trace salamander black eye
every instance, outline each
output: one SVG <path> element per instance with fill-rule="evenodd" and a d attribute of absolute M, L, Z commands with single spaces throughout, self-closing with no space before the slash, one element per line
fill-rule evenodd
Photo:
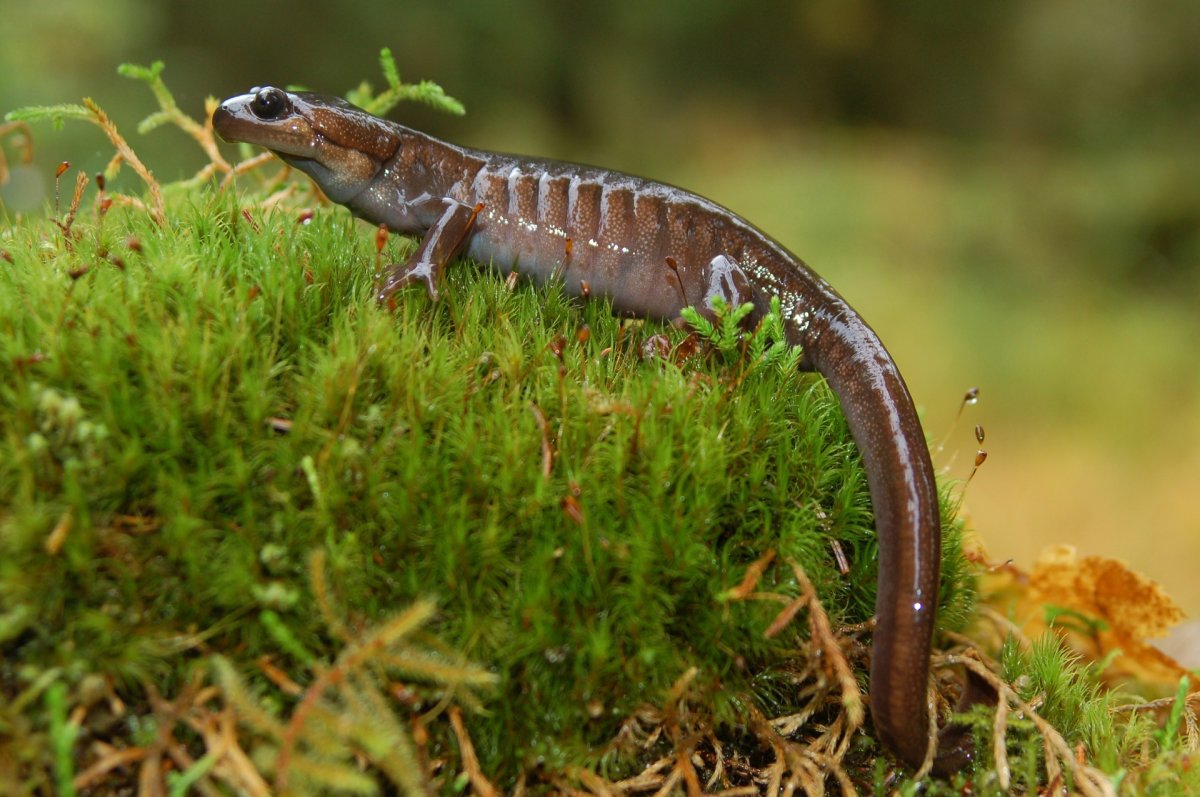
<path fill-rule="evenodd" d="M 250 104 L 250 110 L 259 118 L 265 120 L 279 119 L 287 112 L 289 105 L 286 93 L 278 88 L 269 87 L 257 91 L 254 98 Z"/>

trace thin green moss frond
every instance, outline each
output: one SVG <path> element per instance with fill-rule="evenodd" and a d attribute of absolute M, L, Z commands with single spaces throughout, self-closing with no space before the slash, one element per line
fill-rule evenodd
<path fill-rule="evenodd" d="M 5 114 L 6 121 L 36 122 L 49 122 L 57 129 L 61 129 L 67 119 L 72 119 L 88 121 L 92 118 L 89 110 L 82 105 L 70 103 L 63 103 L 50 106 L 28 106 L 10 111 Z"/>
<path fill-rule="evenodd" d="M 49 721 L 49 732 L 54 758 L 54 773 L 58 793 L 64 797 L 72 797 L 76 793 L 73 781 L 75 772 L 73 754 L 73 748 L 80 729 L 67 720 L 67 684 L 58 681 L 45 692 L 45 699 Z"/>
<path fill-rule="evenodd" d="M 426 791 L 427 781 L 423 775 L 418 753 L 409 731 L 400 724 L 389 702 L 371 680 L 360 674 L 351 680 L 341 692 L 353 715 L 373 717 L 373 722 L 354 725 L 351 732 L 357 745 L 365 751 L 367 757 L 383 771 L 389 780 L 407 794 L 420 794 Z M 436 674 L 429 678 L 440 678 Z"/>
<path fill-rule="evenodd" d="M 145 118 L 138 126 L 138 132 L 142 134 L 148 133 L 165 123 L 171 121 L 182 122 L 185 128 L 196 123 L 180 111 L 172 94 L 162 79 L 161 75 L 165 67 L 164 63 L 160 59 L 147 67 L 130 63 L 120 64 L 117 69 L 119 75 L 145 83 L 150 89 L 160 106 L 160 111 Z"/>
<path fill-rule="evenodd" d="M 696 307 L 683 308 L 681 316 L 695 331 L 698 337 L 716 350 L 726 362 L 750 370 L 762 367 L 773 367 L 783 373 L 794 372 L 799 366 L 803 352 L 799 347 L 788 344 L 784 330 L 780 298 L 776 295 L 771 297 L 769 307 L 752 331 L 744 328 L 746 319 L 755 309 L 751 302 L 733 308 L 720 296 L 713 297 L 707 310 L 712 316 L 712 321 Z"/>
<path fill-rule="evenodd" d="M 465 114 L 465 107 L 456 99 L 446 94 L 440 85 L 428 80 L 423 80 L 415 84 L 407 84 L 402 82 L 393 56 L 389 48 L 385 47 L 380 50 L 380 67 L 386 82 L 386 89 L 375 95 L 371 85 L 365 81 L 345 95 L 349 101 L 378 116 L 384 116 L 401 102 L 418 102 L 444 112 L 460 116 Z"/>
<path fill-rule="evenodd" d="M 409 733 L 382 692 L 388 682 L 380 677 L 383 672 L 402 672 L 438 689 L 433 694 L 448 698 L 470 694 L 470 689 L 495 687 L 498 677 L 475 666 L 438 664 L 435 654 L 418 649 L 407 639 L 433 619 L 434 606 L 423 600 L 359 634 L 328 666 L 314 665 L 315 678 L 303 693 L 286 723 L 281 721 L 250 694 L 239 673 L 222 657 L 214 657 L 213 666 L 228 700 L 247 724 L 268 738 L 258 756 L 274 773 L 276 788 L 282 793 L 320 793 L 333 789 L 375 794 L 379 784 L 355 768 L 355 756 L 364 756 L 405 794 L 425 794 L 428 780 Z M 324 573 L 325 557 L 319 552 L 312 556 L 311 573 Z"/>

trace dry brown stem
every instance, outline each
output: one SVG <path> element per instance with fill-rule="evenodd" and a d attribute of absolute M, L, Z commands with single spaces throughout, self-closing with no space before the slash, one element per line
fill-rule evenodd
<path fill-rule="evenodd" d="M 0 124 L 0 139 L 10 136 L 17 139 L 17 146 L 22 149 L 21 160 L 22 165 L 32 163 L 33 153 L 33 140 L 29 126 L 23 121 L 12 121 Z M 0 187 L 9 181 L 10 173 L 6 158 L 2 147 L 0 147 Z"/>
<path fill-rule="evenodd" d="M 482 772 L 475 750 L 464 725 L 461 710 L 456 706 L 451 706 L 448 712 L 452 728 L 459 745 L 461 762 L 470 782 L 476 792 L 483 797 L 499 797 L 499 793 Z"/>
<path fill-rule="evenodd" d="M 163 226 L 166 220 L 165 207 L 160 185 L 148 169 L 121 135 L 112 121 L 102 109 L 91 98 L 84 98 L 83 104 L 93 116 L 95 122 L 105 133 L 123 161 L 128 164 L 147 186 L 151 200 L 149 211 L 151 217 L 159 226 Z"/>

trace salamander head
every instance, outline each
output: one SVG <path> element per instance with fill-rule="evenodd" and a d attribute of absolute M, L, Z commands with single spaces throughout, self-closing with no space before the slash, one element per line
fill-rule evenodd
<path fill-rule="evenodd" d="M 390 124 L 341 99 L 304 92 L 289 92 L 273 87 L 262 87 L 224 101 L 214 113 L 212 121 L 215 132 L 226 142 L 244 142 L 265 147 L 293 166 L 307 173 L 333 201 L 342 203 L 356 196 L 368 185 L 383 163 L 396 153 L 401 139 Z"/>

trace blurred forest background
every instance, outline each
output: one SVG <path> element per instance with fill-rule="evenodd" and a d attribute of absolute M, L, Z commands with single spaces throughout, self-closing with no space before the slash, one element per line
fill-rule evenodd
<path fill-rule="evenodd" d="M 367 78 L 379 86 L 378 50 L 390 46 L 405 79 L 434 79 L 469 109 L 462 119 L 404 106 L 393 117 L 464 144 L 580 160 L 651 176 L 694 189 L 743 214 L 815 265 L 878 329 L 905 373 L 934 441 L 949 440 L 934 462 L 955 479 L 968 475 L 976 448 L 972 427 L 983 424 L 990 457 L 966 493 L 965 511 L 993 557 L 1028 565 L 1047 543 L 1074 543 L 1085 553 L 1120 557 L 1164 583 L 1194 617 L 1200 610 L 1200 367 L 1200 145 L 1200 4 L 1192 0 L 986 0 L 963 4 L 874 0 L 585 2 L 450 0 L 323 2 L 308 1 L 0 0 L 0 110 L 93 98 L 113 116 L 161 180 L 189 175 L 203 163 L 197 147 L 172 128 L 138 137 L 134 125 L 156 107 L 143 85 L 116 76 L 117 63 L 166 60 L 166 79 L 186 112 L 199 116 L 205 95 L 224 97 L 267 82 L 341 93 Z M 57 161 L 101 170 L 112 152 L 97 129 L 76 125 L 36 128 L 37 161 L 3 189 L 5 216 L 43 207 Z M 979 386 L 981 399 L 951 432 L 964 390 Z"/>

